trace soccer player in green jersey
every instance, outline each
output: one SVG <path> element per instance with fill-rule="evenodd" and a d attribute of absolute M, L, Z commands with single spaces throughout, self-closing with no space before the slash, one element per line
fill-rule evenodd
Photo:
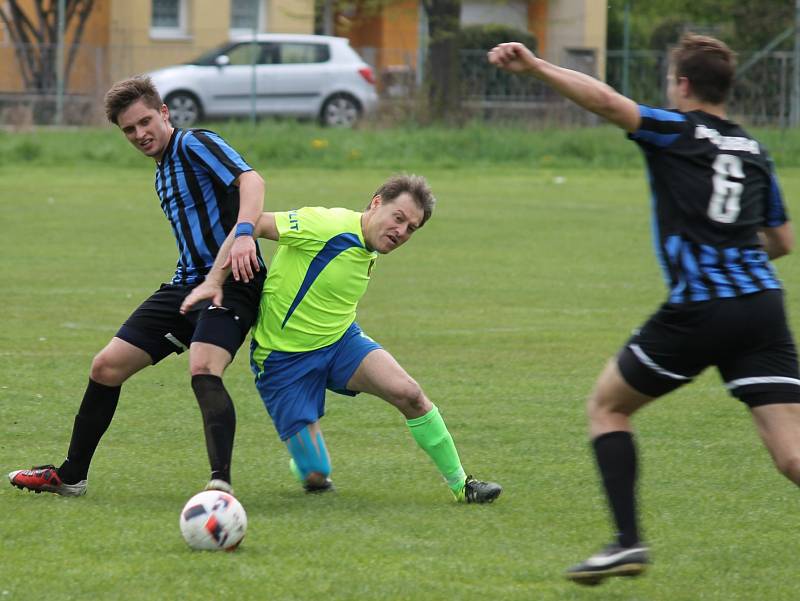
<path fill-rule="evenodd" d="M 257 236 L 277 241 L 279 246 L 272 259 L 261 301 L 259 318 L 252 334 L 251 361 L 257 388 L 279 434 L 292 456 L 292 469 L 310 493 L 331 490 L 331 464 L 318 421 L 324 414 L 325 389 L 352 396 L 362 391 L 378 396 L 396 407 L 404 415 L 413 438 L 435 463 L 456 500 L 471 503 L 491 503 L 503 491 L 499 484 L 480 481 L 466 475 L 451 436 L 436 406 L 430 401 L 418 384 L 387 351 L 361 331 L 355 320 L 358 302 L 366 291 L 372 268 L 379 254 L 387 254 L 405 243 L 431 216 L 435 200 L 424 177 L 403 175 L 390 178 L 377 190 L 363 213 L 341 208 L 308 207 L 285 212 L 264 212 L 254 228 Z M 235 279 L 247 281 L 249 275 L 225 259 L 233 239 L 227 238 L 207 279 L 187 296 L 180 311 L 186 312 L 197 302 L 210 298 L 215 306 L 222 302 L 222 284 L 231 268 Z"/>

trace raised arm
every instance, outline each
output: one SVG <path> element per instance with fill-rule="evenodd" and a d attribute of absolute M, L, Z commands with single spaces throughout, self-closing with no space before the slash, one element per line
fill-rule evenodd
<path fill-rule="evenodd" d="M 510 72 L 531 75 L 542 81 L 564 96 L 577 104 L 629 132 L 635 132 L 640 126 L 640 117 L 638 105 L 632 100 L 622 95 L 606 84 L 586 74 L 554 65 L 538 57 L 523 44 L 516 42 L 509 42 L 498 45 L 489 52 L 488 59 L 491 64 Z"/>
<path fill-rule="evenodd" d="M 182 314 L 189 312 L 194 305 L 200 301 L 210 299 L 213 305 L 221 305 L 223 301 L 223 295 L 222 286 L 232 270 L 231 249 L 237 239 L 233 230 L 221 246 L 213 265 L 205 280 L 191 291 L 184 300 L 180 308 Z M 255 223 L 253 236 L 277 241 L 279 236 L 274 213 L 263 212 Z M 236 281 L 242 280 L 247 283 L 253 276 L 252 272 L 240 269 L 233 269 L 233 276 Z"/>
<path fill-rule="evenodd" d="M 247 275 L 246 281 L 253 277 L 253 272 L 260 270 L 254 237 L 253 228 L 256 222 L 263 211 L 265 186 L 263 178 L 256 171 L 246 171 L 238 176 L 234 182 L 239 188 L 239 211 L 236 225 L 233 231 L 235 238 L 229 252 L 235 277 L 241 272 Z M 221 248 L 218 256 L 223 253 Z"/>

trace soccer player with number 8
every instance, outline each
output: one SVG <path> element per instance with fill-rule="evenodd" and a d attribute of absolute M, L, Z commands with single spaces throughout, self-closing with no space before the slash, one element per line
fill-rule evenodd
<path fill-rule="evenodd" d="M 510 72 L 533 75 L 576 104 L 623 128 L 644 153 L 652 194 L 654 245 L 669 288 L 669 298 L 631 338 L 600 375 L 587 403 L 593 451 L 617 531 L 616 541 L 566 572 L 567 579 L 592 586 L 611 576 L 635 576 L 645 571 L 650 553 L 639 532 L 636 501 L 637 457 L 629 418 L 643 406 L 691 381 L 707 367 L 716 366 L 729 393 L 748 406 L 758 431 L 780 472 L 800 486 L 800 378 L 796 348 L 785 314 L 782 288 L 769 260 L 789 253 L 795 241 L 771 162 L 764 148 L 737 124 L 727 118 L 726 100 L 734 81 L 735 55 L 722 41 L 706 36 L 686 34 L 672 53 L 668 75 L 669 110 L 640 105 L 592 77 L 548 63 L 517 42 L 500 44 L 489 52 L 489 62 Z"/>

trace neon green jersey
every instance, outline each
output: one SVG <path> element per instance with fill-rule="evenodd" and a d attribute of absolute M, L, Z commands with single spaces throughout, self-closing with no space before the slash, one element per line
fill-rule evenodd
<path fill-rule="evenodd" d="M 253 337 L 258 347 L 252 358 L 261 363 L 271 351 L 300 352 L 314 350 L 332 344 L 340 338 L 355 319 L 357 304 L 366 291 L 377 253 L 366 249 L 361 228 L 361 213 L 341 208 L 306 207 L 297 210 L 274 213 L 279 236 L 278 247 L 271 261 L 261 300 L 259 318 L 254 328 Z"/>

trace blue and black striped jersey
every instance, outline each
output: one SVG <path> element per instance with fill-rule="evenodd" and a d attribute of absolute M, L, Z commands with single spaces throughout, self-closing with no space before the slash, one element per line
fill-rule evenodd
<path fill-rule="evenodd" d="M 746 295 L 768 289 L 780 289 L 781 285 L 759 240 L 758 231 L 761 227 L 777 227 L 788 219 L 772 164 L 764 148 L 736 123 L 699 111 L 685 113 L 640 105 L 641 124 L 637 131 L 629 135 L 643 150 L 648 168 L 652 196 L 653 242 L 669 288 L 669 302 L 677 304 Z"/>
<path fill-rule="evenodd" d="M 155 187 L 161 202 L 161 207 L 170 223 L 177 242 L 179 256 L 172 284 L 192 284 L 201 281 L 210 269 L 221 245 L 237 221 L 239 209 L 239 190 L 233 183 L 239 175 L 253 169 L 220 136 L 208 130 L 186 130 L 175 128 L 161 161 L 157 164 Z"/>

